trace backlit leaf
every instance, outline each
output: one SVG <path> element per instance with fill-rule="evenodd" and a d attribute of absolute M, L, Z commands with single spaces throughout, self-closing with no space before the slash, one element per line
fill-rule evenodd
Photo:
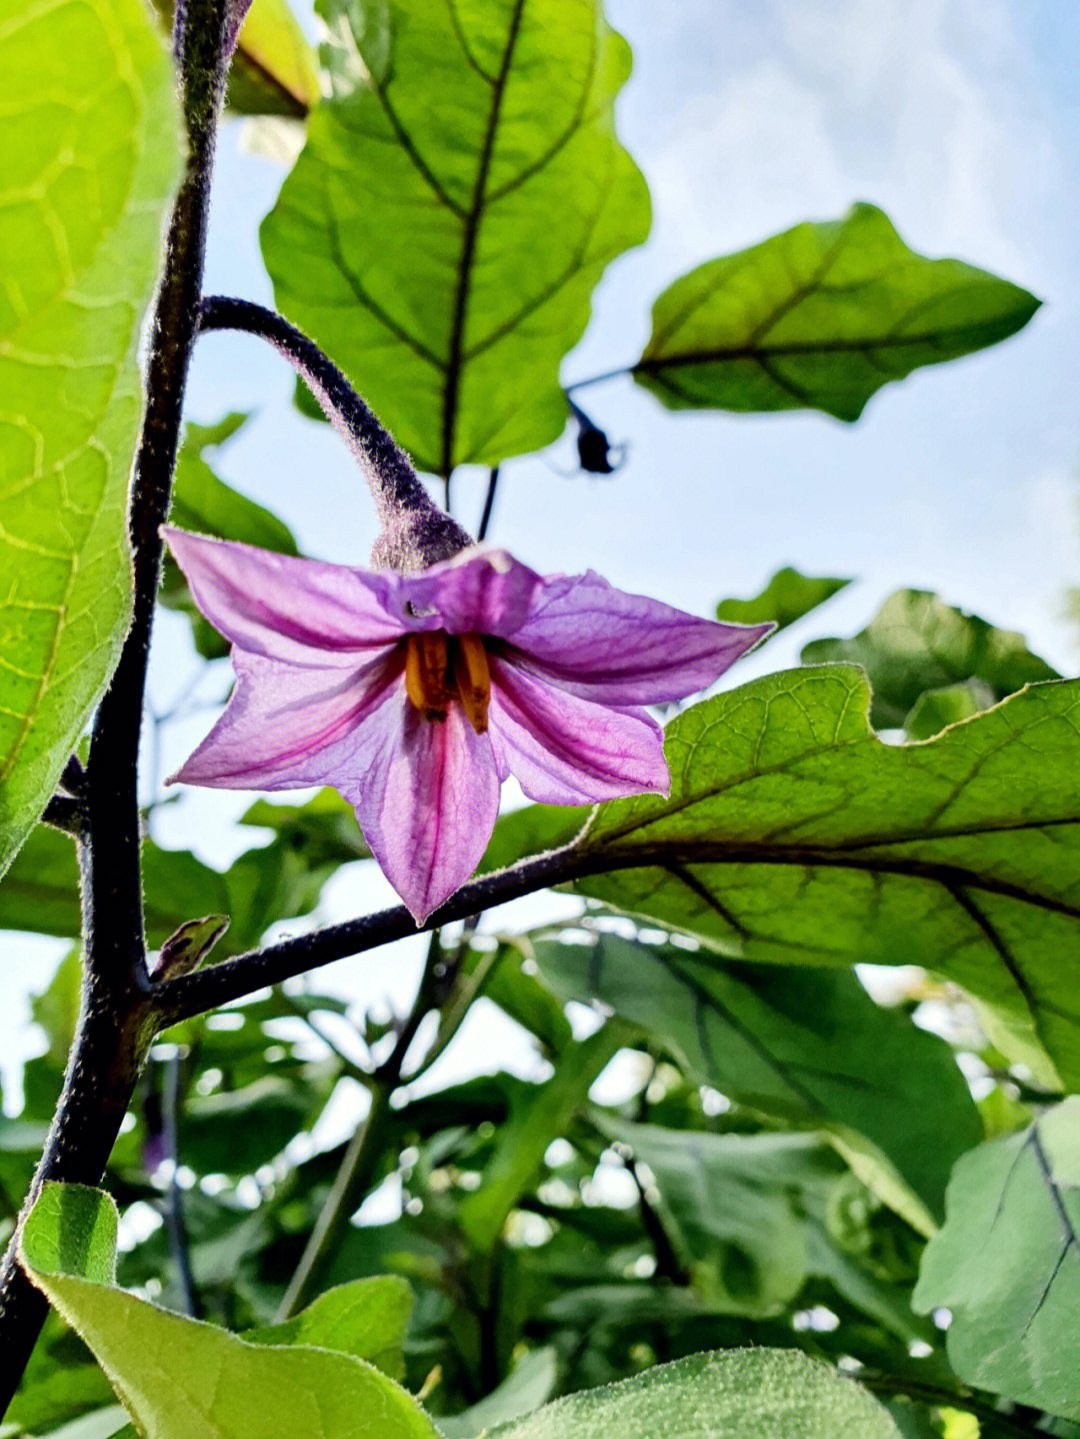
<path fill-rule="evenodd" d="M 323 54 L 333 93 L 312 113 L 306 147 L 262 230 L 263 250 L 280 308 L 328 350 L 422 469 L 445 474 L 461 462 L 490 464 L 553 442 L 567 423 L 567 405 L 558 380 L 559 362 L 584 332 L 591 292 L 609 261 L 647 235 L 648 196 L 639 171 L 613 135 L 612 105 L 629 72 L 629 47 L 606 25 L 597 0 L 479 0 L 464 7 L 439 0 L 382 0 L 375 5 L 322 0 L 319 9 L 329 35 Z"/>
<path fill-rule="evenodd" d="M 172 64 L 140 0 L 60 0 L 47 6 L 0 0 L 0 129 L 3 274 L 0 296 L 0 557 L 4 601 L 0 635 L 0 872 L 6 869 L 50 794 L 116 661 L 127 620 L 129 584 L 124 504 L 141 408 L 136 349 L 160 254 L 162 223 L 181 162 Z"/>
<path fill-rule="evenodd" d="M 840 221 L 802 224 L 748 249 L 707 262 L 674 282 L 655 302 L 652 334 L 641 360 L 633 367 L 633 377 L 671 409 L 704 408 L 746 412 L 817 409 L 844 420 L 855 421 L 872 395 L 888 381 L 903 378 L 918 367 L 956 358 L 1004 339 L 1026 325 L 1040 302 L 1019 287 L 957 260 L 930 260 L 909 250 L 880 209 L 860 203 Z"/>
<path fill-rule="evenodd" d="M 437 1431 L 414 1400 L 385 1375 L 360 1359 L 323 1349 L 252 1344 L 211 1325 L 162 1310 L 114 1286 L 117 1212 L 111 1198 L 98 1191 L 75 1186 L 48 1185 L 25 1224 L 20 1255 L 34 1282 L 43 1288 L 56 1308 L 90 1345 L 140 1432 L 150 1439 L 264 1439 L 269 1421 L 275 1434 L 318 1435 L 323 1439 L 437 1439 Z"/>
<path fill-rule="evenodd" d="M 1048 1086 L 1080 1082 L 1080 863 L 1080 683 L 1060 682 L 1034 686 L 923 745 L 882 744 L 868 725 L 870 691 L 860 670 L 834 665 L 776 674 L 698 704 L 677 717 L 667 729 L 667 752 L 673 780 L 670 799 L 643 796 L 602 806 L 583 843 L 583 864 L 612 872 L 579 879 L 578 888 L 617 906 L 693 932 L 728 958 L 822 966 L 916 963 L 941 973 L 979 997 L 995 1044 L 1030 1065 Z"/>

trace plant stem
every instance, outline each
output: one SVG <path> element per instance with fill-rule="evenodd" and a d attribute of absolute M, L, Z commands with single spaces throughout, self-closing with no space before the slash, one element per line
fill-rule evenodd
<path fill-rule="evenodd" d="M 276 1318 L 281 1323 L 294 1315 L 315 1297 L 320 1279 L 353 1214 L 370 1187 L 383 1151 L 391 1096 L 400 1083 L 406 1055 L 431 1004 L 432 993 L 443 957 L 437 929 L 433 931 L 415 1000 L 389 1057 L 370 1079 L 371 1104 L 366 1117 L 350 1141 L 329 1194 L 321 1210 L 297 1268 L 280 1303 Z"/>
<path fill-rule="evenodd" d="M 991 1395 L 967 1390 L 955 1391 L 943 1386 L 869 1369 L 861 1369 L 851 1377 L 858 1384 L 883 1397 L 904 1397 L 931 1407 L 953 1408 L 975 1416 L 986 1439 L 996 1435 L 1006 1439 L 1036 1439 L 1045 1432 L 996 1408 Z"/>
<path fill-rule="evenodd" d="M 181 1101 L 182 1060 L 178 1049 L 166 1063 L 165 1089 L 163 1109 L 165 1148 L 172 1167 L 166 1204 L 166 1219 L 170 1250 L 177 1269 L 178 1284 L 185 1312 L 193 1318 L 201 1317 L 202 1309 L 191 1266 L 190 1247 L 184 1215 L 183 1192 L 179 1184 L 177 1172 L 179 1164 L 179 1118 Z"/>
<path fill-rule="evenodd" d="M 472 544 L 471 537 L 435 505 L 408 458 L 340 370 L 310 338 L 273 311 L 252 302 L 215 295 L 202 300 L 200 331 L 242 330 L 269 342 L 296 370 L 365 473 L 385 537 L 391 537 L 389 545 L 382 541 L 385 553 L 377 553 L 372 561 L 410 569 L 418 557 L 424 566 L 449 557 Z M 420 555 L 398 554 L 396 532 L 405 516 L 410 521 L 410 541 L 423 549 Z"/>
<path fill-rule="evenodd" d="M 97 711 L 83 791 L 87 834 L 80 848 L 83 925 L 84 976 L 81 1013 L 56 1114 L 19 1221 L 20 1226 L 44 1183 L 55 1180 L 99 1184 L 155 1027 L 145 957 L 141 887 L 137 765 L 147 658 L 161 555 L 159 529 L 168 509 L 188 366 L 196 332 L 216 127 L 223 93 L 227 0 L 186 0 L 183 31 L 175 36 L 188 145 L 186 171 L 172 211 L 151 334 L 146 376 L 146 402 L 131 487 L 129 522 L 133 577 L 132 618 L 116 670 Z M 0 1346 L 5 1356 L 0 1388 L 0 1414 L 5 1411 L 26 1367 L 48 1309 L 43 1293 L 31 1284 L 17 1262 L 18 1228 L 0 1267 Z"/>
<path fill-rule="evenodd" d="M 478 542 L 482 542 L 486 537 L 491 521 L 498 480 L 501 466 L 497 465 L 490 470 L 485 500 L 477 535 Z"/>

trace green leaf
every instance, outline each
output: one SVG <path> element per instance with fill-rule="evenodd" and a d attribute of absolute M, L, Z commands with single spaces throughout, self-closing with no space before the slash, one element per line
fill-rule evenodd
<path fill-rule="evenodd" d="M 172 65 L 139 0 L 104 0 L 92 6 L 71 0 L 29 9 L 21 0 L 0 0 L 3 29 L 0 71 L 4 271 L 0 300 L 0 560 L 5 602 L 0 634 L 0 870 L 3 874 L 49 797 L 117 658 L 127 622 L 129 583 L 124 509 L 140 411 L 136 349 L 160 254 L 162 220 L 180 169 L 180 144 Z"/>
<path fill-rule="evenodd" d="M 995 692 L 984 680 L 973 678 L 954 684 L 925 691 L 914 704 L 904 721 L 904 730 L 909 739 L 919 741 L 931 738 L 949 726 L 969 718 L 992 707 L 996 700 Z"/>
<path fill-rule="evenodd" d="M 797 1351 L 746 1349 L 699 1355 L 648 1370 L 630 1380 L 560 1399 L 529 1416 L 491 1430 L 488 1439 L 610 1439 L 615 1436 L 639 1439 L 802 1439 L 898 1439 L 899 1432 L 886 1410 L 853 1381 Z"/>
<path fill-rule="evenodd" d="M 310 1116 L 314 1096 L 284 1080 L 268 1075 L 242 1088 L 189 1098 L 180 1119 L 178 1145 L 184 1162 L 200 1173 L 249 1174 L 278 1156 Z"/>
<path fill-rule="evenodd" d="M 269 1415 L 277 1433 L 314 1434 L 330 1439 L 437 1439 L 437 1432 L 412 1397 L 373 1367 L 348 1355 L 315 1348 L 252 1344 L 211 1325 L 169 1313 L 113 1286 L 117 1214 L 112 1200 L 101 1192 L 77 1186 L 48 1185 L 27 1219 L 19 1254 L 32 1279 L 88 1343 L 116 1389 L 136 1426 L 148 1439 L 263 1439 Z M 162 1365 L 167 1365 L 168 1384 L 162 1383 Z"/>
<path fill-rule="evenodd" d="M 1058 678 L 1057 672 L 1027 648 L 1022 634 L 996 629 L 984 620 L 946 604 L 939 596 L 924 591 L 900 590 L 890 596 L 867 627 L 851 639 L 821 639 L 805 645 L 800 656 L 805 665 L 849 660 L 866 668 L 873 691 L 872 722 L 878 728 L 899 727 L 925 692 L 972 680 L 983 681 L 997 701 L 1027 684 Z M 916 722 L 924 729 L 927 721 L 924 717 Z"/>
<path fill-rule="evenodd" d="M 918 367 L 953 359 L 1001 341 L 1024 327 L 1040 303 L 1023 289 L 957 260 L 930 260 L 908 249 L 880 209 L 859 203 L 841 221 L 801 224 L 754 247 L 705 263 L 673 283 L 655 302 L 651 338 L 632 375 L 671 409 L 703 408 L 747 412 L 818 409 L 845 421 L 856 421 L 871 396 L 888 381 L 903 378 Z"/>
<path fill-rule="evenodd" d="M 807 1275 L 806 1234 L 795 1201 L 790 1159 L 821 1150 L 818 1141 L 810 1136 L 713 1134 L 605 1119 L 600 1123 L 605 1135 L 630 1147 L 636 1160 L 646 1163 L 655 1180 L 663 1221 L 675 1251 L 704 1300 L 718 1312 L 763 1317 L 790 1303 L 802 1288 Z"/>
<path fill-rule="evenodd" d="M 1080 1098 L 1073 1097 L 1047 1112 L 1022 1133 L 992 1141 L 960 1159 L 949 1187 L 946 1224 L 927 1248 L 912 1303 L 922 1313 L 946 1306 L 953 1313 L 947 1336 L 947 1352 L 958 1375 L 966 1382 L 1071 1419 L 1080 1420 L 1080 1373 L 1075 1362 L 1075 1342 L 1080 1323 Z"/>
<path fill-rule="evenodd" d="M 588 1038 L 562 1052 L 555 1074 L 542 1085 L 532 1086 L 516 1105 L 508 1121 L 499 1132 L 496 1152 L 484 1170 L 482 1187 L 463 1198 L 459 1212 L 461 1224 L 478 1249 L 485 1252 L 494 1242 L 515 1203 L 532 1180 L 551 1141 L 564 1135 L 575 1114 L 585 1105 L 590 1087 L 626 1038 L 620 1025 L 610 1022 Z"/>
<path fill-rule="evenodd" d="M 493 1392 L 461 1414 L 450 1417 L 439 1417 L 438 1424 L 445 1439 L 478 1439 L 493 1426 L 531 1412 L 547 1401 L 555 1388 L 557 1376 L 557 1362 L 555 1350 L 550 1346 L 528 1352 L 518 1361 L 511 1372 Z"/>
<path fill-rule="evenodd" d="M 386 1275 L 354 1281 L 334 1288 L 321 1295 L 291 1320 L 244 1333 L 247 1342 L 276 1345 L 301 1344 L 335 1351 L 368 1361 L 394 1378 L 401 1379 L 404 1373 L 402 1349 L 414 1301 L 411 1286 L 401 1277 Z"/>
<path fill-rule="evenodd" d="M 477 872 L 481 874 L 508 866 L 527 856 L 558 848 L 572 839 L 580 832 L 590 812 L 590 807 L 531 804 L 500 815 Z"/>
<path fill-rule="evenodd" d="M 771 621 L 777 626 L 774 634 L 794 623 L 850 584 L 851 579 L 805 576 L 790 566 L 777 571 L 760 594 L 749 599 L 730 598 L 720 601 L 716 608 L 716 619 L 730 623 L 755 624 Z"/>
<path fill-rule="evenodd" d="M 241 28 L 229 73 L 228 100 L 230 109 L 241 114 L 283 116 L 303 119 L 320 98 L 319 70 L 316 58 L 286 0 L 254 0 Z"/>
<path fill-rule="evenodd" d="M 303 856 L 284 844 L 246 850 L 224 874 L 208 867 L 187 851 L 168 851 L 147 840 L 142 847 L 147 937 L 151 949 L 159 947 L 183 924 L 213 906 L 219 916 L 229 915 L 231 923 L 215 948 L 215 959 L 244 951 L 257 943 L 269 924 L 311 911 L 334 864 L 309 865 Z M 81 925 L 77 866 L 73 844 L 66 836 L 45 826 L 36 827 L 0 884 L 0 927 L 78 939 Z"/>
<path fill-rule="evenodd" d="M 728 958 L 818 966 L 917 963 L 951 979 L 982 1000 L 991 1038 L 1003 1051 L 1029 1064 L 1049 1087 L 1080 1082 L 1080 909 L 1074 892 L 1080 846 L 1080 682 L 1036 685 L 922 746 L 886 746 L 868 726 L 870 691 L 859 669 L 839 665 L 775 674 L 694 706 L 668 725 L 666 748 L 673 781 L 671 798 L 640 797 L 603 805 L 582 843 L 583 863 L 608 872 L 578 879 L 580 891 L 695 934 Z"/>
<path fill-rule="evenodd" d="M 229 927 L 229 917 L 222 915 L 210 915 L 186 921 L 162 944 L 155 974 L 157 981 L 191 973 L 207 956 Z"/>
<path fill-rule="evenodd" d="M 637 942 L 601 931 L 591 944 L 537 940 L 532 949 L 542 973 L 566 998 L 593 998 L 663 1042 L 696 1080 L 748 1106 L 829 1133 L 867 1183 L 895 1205 L 897 1197 L 880 1173 L 883 1156 L 921 1201 L 916 1212 L 899 1200 L 917 1227 L 929 1233 L 926 1210 L 938 1220 L 943 1215 L 945 1188 L 953 1162 L 983 1137 L 978 1112 L 947 1043 L 915 1027 L 905 1012 L 878 1007 L 849 970 L 797 969 L 741 962 L 727 964 L 707 950 Z"/>
<path fill-rule="evenodd" d="M 263 252 L 280 308 L 331 353 L 422 469 L 447 474 L 460 462 L 489 464 L 550 444 L 564 429 L 568 413 L 558 377 L 560 361 L 585 330 L 591 292 L 609 261 L 646 237 L 650 211 L 644 180 L 613 134 L 612 105 L 629 72 L 629 49 L 605 23 L 597 0 L 475 0 L 466 7 L 437 0 L 386 0 L 375 6 L 320 0 L 330 40 L 322 53 L 333 94 L 312 113 L 306 147 L 262 229 Z"/>

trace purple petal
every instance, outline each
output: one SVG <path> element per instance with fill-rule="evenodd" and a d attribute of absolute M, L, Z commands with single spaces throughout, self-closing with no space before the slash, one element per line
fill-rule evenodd
<path fill-rule="evenodd" d="M 403 694 L 403 658 L 398 652 L 345 672 L 340 668 L 307 668 L 285 664 L 234 648 L 233 661 L 238 681 L 226 708 L 216 725 L 171 780 L 211 787 L 274 790 L 328 783 L 338 788 L 363 776 L 370 761 L 372 745 L 371 717 L 398 692 Z"/>
<path fill-rule="evenodd" d="M 162 531 L 186 579 L 199 610 L 232 644 L 273 659 L 316 665 L 353 664 L 373 648 L 391 645 L 401 637 L 404 627 L 395 615 L 395 592 L 400 582 L 396 577 L 310 560 L 281 555 L 244 544 L 205 538 L 165 526 Z"/>
<path fill-rule="evenodd" d="M 545 584 L 540 575 L 504 551 L 478 548 L 399 581 L 403 623 L 414 629 L 441 627 L 451 633 L 506 636 L 514 633 L 527 618 Z"/>
<path fill-rule="evenodd" d="M 500 774 L 513 773 L 530 799 L 545 803 L 580 804 L 650 791 L 668 793 L 671 781 L 663 752 L 663 729 L 644 711 L 597 704 L 551 685 L 506 659 L 492 658 L 492 693 L 489 717 L 492 744 Z"/>
<path fill-rule="evenodd" d="M 475 733 L 458 705 L 451 706 L 444 723 L 423 720 L 401 691 L 375 715 L 369 730 L 369 767 L 360 782 L 339 787 L 355 808 L 362 832 L 385 874 L 419 924 L 467 880 L 482 857 L 495 824 L 499 806 L 500 784 L 488 736 Z"/>
<path fill-rule="evenodd" d="M 544 590 L 527 621 L 512 636 L 513 647 L 534 663 L 530 668 L 583 698 L 620 706 L 659 703 L 682 698 L 710 685 L 735 661 L 775 627 L 771 624 L 746 626 L 719 623 L 691 615 L 654 600 L 618 590 L 592 571 L 576 577 L 554 576 L 544 581 Z"/>

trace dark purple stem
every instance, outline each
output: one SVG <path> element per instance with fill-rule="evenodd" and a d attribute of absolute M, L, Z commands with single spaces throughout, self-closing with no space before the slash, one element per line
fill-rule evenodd
<path fill-rule="evenodd" d="M 64 777 L 78 787 L 83 920 L 84 975 L 81 1014 L 57 1109 L 19 1224 L 48 1180 L 99 1184 L 127 1108 L 154 1029 L 143 929 L 137 761 L 144 698 L 146 665 L 161 558 L 160 526 L 168 512 L 187 372 L 197 327 L 216 128 L 223 95 L 229 0 L 183 0 L 174 41 L 188 144 L 186 170 L 173 207 L 148 346 L 145 408 L 133 474 L 129 514 L 133 590 L 131 622 L 114 675 L 97 711 L 85 777 L 70 766 Z M 47 1313 L 46 1297 L 30 1283 L 17 1261 L 17 1230 L 0 1265 L 0 1416 L 6 1410 L 24 1372 Z M 52 802 L 50 818 L 73 822 L 71 806 Z"/>
<path fill-rule="evenodd" d="M 255 303 L 216 295 L 202 300 L 200 331 L 235 330 L 248 332 L 270 343 L 297 371 L 363 470 L 372 493 L 382 532 L 372 552 L 372 565 L 410 573 L 451 557 L 474 543 L 466 531 L 435 505 L 410 461 L 344 375 L 311 339 L 276 313 Z"/>

